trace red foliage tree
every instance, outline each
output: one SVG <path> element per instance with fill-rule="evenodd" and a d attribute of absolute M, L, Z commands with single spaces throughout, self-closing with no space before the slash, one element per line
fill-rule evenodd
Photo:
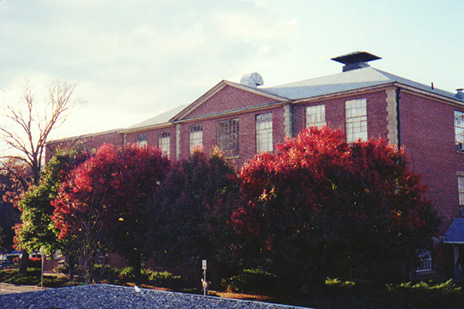
<path fill-rule="evenodd" d="M 303 131 L 299 136 L 278 146 L 275 154 L 265 153 L 257 156 L 246 164 L 240 171 L 241 187 L 243 200 L 242 207 L 236 210 L 232 217 L 235 229 L 245 240 L 248 245 L 245 251 L 254 255 L 265 253 L 264 257 L 273 259 L 275 265 L 285 265 L 300 273 L 309 275 L 314 282 L 320 285 L 331 270 L 352 266 L 369 267 L 372 271 L 381 266 L 412 262 L 417 258 L 416 250 L 426 247 L 440 223 L 429 201 L 425 199 L 426 187 L 420 184 L 420 177 L 409 169 L 404 151 L 400 150 L 382 140 L 357 141 L 351 144 L 346 143 L 340 130 L 336 131 L 323 127 Z"/>
<path fill-rule="evenodd" d="M 56 227 L 60 230 L 59 238 L 78 238 L 81 242 L 82 255 L 88 263 L 88 272 L 91 268 L 93 259 L 97 250 L 103 251 L 112 248 L 124 255 L 139 275 L 141 259 L 145 244 L 146 216 L 147 207 L 151 202 L 155 192 L 170 168 L 170 160 L 156 147 L 140 147 L 134 144 L 128 144 L 123 147 L 116 148 L 112 145 L 106 144 L 99 148 L 89 159 L 72 171 L 68 180 L 61 185 L 58 196 L 53 203 L 55 207 L 53 218 Z"/>

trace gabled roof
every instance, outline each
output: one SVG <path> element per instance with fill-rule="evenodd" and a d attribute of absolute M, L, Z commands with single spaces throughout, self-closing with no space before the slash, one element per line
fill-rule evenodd
<path fill-rule="evenodd" d="M 454 219 L 452 223 L 444 235 L 444 243 L 451 244 L 464 244 L 464 219 L 463 217 L 459 217 Z"/>
<path fill-rule="evenodd" d="M 399 83 L 440 95 L 455 99 L 454 94 L 449 92 L 438 89 L 433 89 L 429 86 L 412 81 L 371 67 L 367 67 L 340 73 L 306 80 L 267 88 L 260 88 L 261 91 L 287 98 L 293 100 L 297 100 L 331 94 L 374 86 L 392 83 Z"/>
<path fill-rule="evenodd" d="M 240 84 L 224 80 L 220 82 L 204 94 L 192 103 L 190 104 L 183 110 L 172 118 L 171 117 L 170 121 L 177 121 L 182 119 L 186 117 L 190 113 L 221 90 L 225 87 L 228 86 L 257 94 L 263 96 L 271 98 L 277 101 L 287 101 L 288 99 L 275 94 L 264 91 L 261 91 L 261 89 L 256 88 Z"/>

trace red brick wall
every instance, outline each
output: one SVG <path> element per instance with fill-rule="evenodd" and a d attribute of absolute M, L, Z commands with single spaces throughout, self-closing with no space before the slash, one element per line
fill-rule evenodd
<path fill-rule="evenodd" d="M 181 125 L 180 152 L 183 159 L 187 158 L 189 153 L 189 127 L 193 125 L 201 124 L 203 129 L 203 147 L 208 154 L 212 147 L 217 146 L 217 124 L 219 121 L 238 118 L 239 120 L 239 157 L 233 159 L 236 165 L 240 167 L 249 159 L 256 155 L 256 115 L 263 113 L 273 112 L 273 138 L 274 150 L 276 144 L 284 142 L 284 114 L 283 107 L 277 107 L 259 111 L 249 112 L 231 116 L 221 117 L 188 123 L 184 123 Z"/>
<path fill-rule="evenodd" d="M 205 115 L 212 114 L 224 111 L 229 111 L 247 107 L 254 106 L 262 104 L 275 102 L 276 100 L 265 97 L 249 92 L 229 86 L 226 86 L 218 92 L 213 96 L 199 106 L 188 115 L 188 119 L 189 118 Z"/>
<path fill-rule="evenodd" d="M 457 216 L 459 211 L 457 180 L 456 171 L 464 171 L 464 154 L 456 152 L 454 130 L 454 107 L 434 100 L 403 92 L 401 100 L 401 118 L 402 142 L 405 147 L 410 159 L 412 169 L 422 175 L 424 183 L 429 186 L 429 196 L 433 198 L 435 206 L 444 221 L 442 232 L 447 229 L 453 218 Z"/>
<path fill-rule="evenodd" d="M 152 146 L 159 147 L 159 135 L 163 132 L 169 132 L 170 136 L 170 157 L 175 159 L 176 155 L 176 132 L 175 125 L 170 125 L 172 126 L 161 128 L 148 130 L 140 132 L 134 133 L 130 133 L 126 134 L 126 143 L 136 143 L 136 136 L 142 134 L 147 134 L 147 141 L 148 145 Z"/>
<path fill-rule="evenodd" d="M 68 149 L 76 146 L 82 143 L 87 150 L 91 150 L 97 148 L 104 143 L 108 143 L 121 146 L 124 142 L 123 134 L 121 134 L 116 131 L 109 131 L 95 134 L 61 140 L 51 141 L 47 143 L 45 160 L 48 161 L 58 148 L 64 149 Z"/>
<path fill-rule="evenodd" d="M 349 96 L 321 101 L 308 103 L 301 103 L 293 107 L 293 136 L 297 136 L 306 126 L 306 107 L 316 105 L 325 105 L 326 118 L 326 122 L 331 128 L 336 129 L 341 128 L 344 133 L 345 131 L 345 102 L 349 100 L 366 98 L 367 106 L 368 138 L 387 138 L 387 112 L 386 93 L 383 89 L 375 92 Z"/>

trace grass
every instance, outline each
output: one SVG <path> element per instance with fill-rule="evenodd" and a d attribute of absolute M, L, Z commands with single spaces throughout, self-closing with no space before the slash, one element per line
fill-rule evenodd
<path fill-rule="evenodd" d="M 327 279 L 322 294 L 315 299 L 312 295 L 310 289 L 304 287 L 293 295 L 275 296 L 280 294 L 274 287 L 273 293 L 267 293 L 262 289 L 252 286 L 256 283 L 264 283 L 256 276 L 265 278 L 271 281 L 275 278 L 273 274 L 252 270 L 243 272 L 242 276 L 236 276 L 224 282 L 230 288 L 232 284 L 235 288 L 240 287 L 240 292 L 234 291 L 210 291 L 208 295 L 231 298 L 254 300 L 317 308 L 459 308 L 463 307 L 464 301 L 463 283 L 459 284 L 450 280 L 442 282 L 434 281 L 409 282 L 398 284 L 392 284 L 381 286 L 357 284 L 350 281 L 342 281 L 338 279 Z M 150 270 L 144 270 L 142 274 L 146 281 L 140 287 L 165 290 L 174 290 L 192 293 L 201 293 L 199 288 L 185 286 L 183 279 L 168 272 L 154 272 Z M 17 269 L 0 270 L 0 281 L 20 285 L 40 285 L 40 269 L 28 268 L 27 275 L 19 275 Z M 129 281 L 122 281 L 121 278 L 132 280 L 131 269 L 106 269 L 101 270 L 111 277 L 118 278 L 117 282 L 110 283 L 133 286 Z M 44 276 L 44 287 L 63 287 L 84 283 L 80 282 L 70 281 L 66 277 Z M 252 291 L 246 291 L 250 286 Z"/>

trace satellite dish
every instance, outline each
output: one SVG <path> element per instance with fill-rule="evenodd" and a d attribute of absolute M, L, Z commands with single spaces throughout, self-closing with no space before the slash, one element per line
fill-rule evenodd
<path fill-rule="evenodd" d="M 252 87 L 256 88 L 256 87 L 264 84 L 263 79 L 261 75 L 259 73 L 253 72 L 254 73 L 250 73 L 243 75 L 240 81 L 241 84 Z"/>

